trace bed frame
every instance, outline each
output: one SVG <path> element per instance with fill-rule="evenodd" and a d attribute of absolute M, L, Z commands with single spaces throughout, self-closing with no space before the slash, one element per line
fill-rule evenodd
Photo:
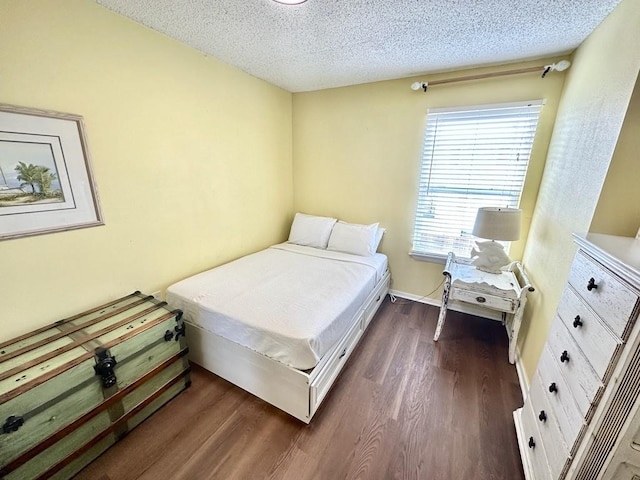
<path fill-rule="evenodd" d="M 190 360 L 306 423 L 310 421 L 341 371 L 388 292 L 390 283 L 390 274 L 388 269 L 353 319 L 346 333 L 313 369 L 304 371 L 298 370 L 208 331 L 191 323 L 185 315 Z"/>

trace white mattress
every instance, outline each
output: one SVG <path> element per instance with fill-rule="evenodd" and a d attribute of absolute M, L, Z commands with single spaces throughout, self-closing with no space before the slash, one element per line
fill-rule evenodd
<path fill-rule="evenodd" d="M 182 309 L 186 320 L 207 330 L 297 369 L 306 370 L 314 367 L 322 357 L 342 336 L 370 293 L 385 273 L 388 259 L 382 254 L 366 257 L 283 243 L 191 277 L 170 286 L 167 291 L 166 300 L 171 307 Z"/>

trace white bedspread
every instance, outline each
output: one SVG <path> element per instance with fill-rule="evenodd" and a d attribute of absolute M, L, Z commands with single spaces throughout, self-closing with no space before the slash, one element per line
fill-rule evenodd
<path fill-rule="evenodd" d="M 304 370 L 312 368 L 346 331 L 352 320 L 387 268 L 387 257 L 382 254 L 365 257 L 284 243 L 272 247 L 186 279 L 168 287 L 166 299 L 171 307 L 183 309 L 185 319 L 205 329 L 295 368 Z"/>

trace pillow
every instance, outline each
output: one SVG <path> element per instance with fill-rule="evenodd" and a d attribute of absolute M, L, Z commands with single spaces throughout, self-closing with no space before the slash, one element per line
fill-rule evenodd
<path fill-rule="evenodd" d="M 376 252 L 377 246 L 376 240 L 378 235 L 379 223 L 368 225 L 350 224 L 345 222 L 339 221 L 334 226 L 329 239 L 327 249 L 337 251 L 363 256 L 371 256 Z"/>
<path fill-rule="evenodd" d="M 300 245 L 326 249 L 332 229 L 337 220 L 334 218 L 314 216 L 300 213 L 296 213 L 291 228 L 288 242 Z"/>
<path fill-rule="evenodd" d="M 378 227 L 374 244 L 374 250 L 373 248 L 374 253 L 378 251 L 377 250 L 385 232 L 386 232 L 386 229 L 382 227 Z"/>

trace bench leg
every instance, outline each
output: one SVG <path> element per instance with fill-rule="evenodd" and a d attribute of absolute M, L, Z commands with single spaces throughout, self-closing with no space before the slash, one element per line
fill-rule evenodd
<path fill-rule="evenodd" d="M 511 325 L 507 329 L 509 340 L 509 361 L 511 364 L 515 364 L 516 358 L 516 351 L 519 332 L 521 326 L 524 309 L 526 302 L 526 298 L 524 295 L 520 302 L 520 304 L 517 310 L 513 316 Z"/>
<path fill-rule="evenodd" d="M 442 301 L 438 320 L 434 337 L 434 341 L 437 341 L 440 335 L 446 319 L 448 301 L 449 297 L 450 288 L 451 280 L 449 275 L 447 275 L 443 291 Z"/>

